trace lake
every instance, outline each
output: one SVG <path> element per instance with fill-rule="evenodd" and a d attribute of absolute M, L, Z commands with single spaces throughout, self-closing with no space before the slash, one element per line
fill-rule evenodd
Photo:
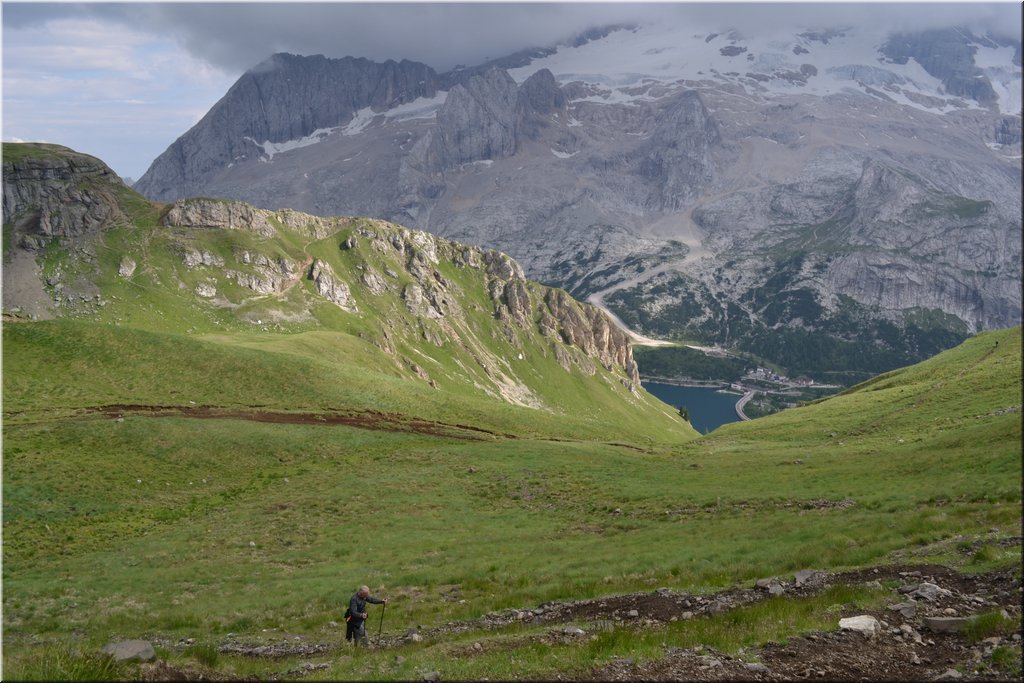
<path fill-rule="evenodd" d="M 724 424 L 740 420 L 734 408 L 740 395 L 718 393 L 716 389 L 697 387 L 684 387 L 652 382 L 642 382 L 642 386 L 653 395 L 673 407 L 686 406 L 689 411 L 691 425 L 703 435 Z"/>

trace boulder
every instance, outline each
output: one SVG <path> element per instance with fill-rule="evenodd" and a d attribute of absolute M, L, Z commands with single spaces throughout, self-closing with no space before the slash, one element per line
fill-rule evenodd
<path fill-rule="evenodd" d="M 926 600 L 933 601 L 939 597 L 952 595 L 951 591 L 942 588 L 932 583 L 924 582 L 909 594 L 913 597 L 918 597 Z"/>
<path fill-rule="evenodd" d="M 770 595 L 775 596 L 782 595 L 784 592 L 784 588 L 781 582 L 775 578 L 759 579 L 755 584 L 756 588 L 767 591 Z"/>
<path fill-rule="evenodd" d="M 111 655 L 115 661 L 136 661 L 149 662 L 156 659 L 156 654 L 152 646 L 148 641 L 142 640 L 130 640 L 107 644 L 101 651 Z"/>
<path fill-rule="evenodd" d="M 915 617 L 917 612 L 917 605 L 913 602 L 904 602 L 888 606 L 888 609 L 899 613 L 905 618 L 909 619 Z"/>
<path fill-rule="evenodd" d="M 120 262 L 118 271 L 118 275 L 123 278 L 130 278 L 135 270 L 137 265 L 135 261 L 127 256 L 123 256 Z"/>
<path fill-rule="evenodd" d="M 840 630 L 847 630 L 856 631 L 861 633 L 868 637 L 873 637 L 881 631 L 881 626 L 879 622 L 875 617 L 868 615 L 861 615 L 852 617 L 840 619 L 839 624 Z"/>
<path fill-rule="evenodd" d="M 816 570 L 801 570 L 796 572 L 794 577 L 796 586 L 800 586 L 814 582 L 819 577 L 820 573 Z"/>
<path fill-rule="evenodd" d="M 943 633 L 953 633 L 962 631 L 966 626 L 970 619 L 959 617 L 925 617 L 924 622 L 924 627 L 934 632 Z"/>

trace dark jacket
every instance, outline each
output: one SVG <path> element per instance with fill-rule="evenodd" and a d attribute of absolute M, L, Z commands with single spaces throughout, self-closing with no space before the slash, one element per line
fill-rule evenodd
<path fill-rule="evenodd" d="M 365 600 L 359 596 L 358 592 L 350 598 L 349 609 L 352 619 L 352 623 L 360 623 L 363 619 L 362 614 L 366 612 L 366 607 L 367 603 L 376 604 L 383 604 L 383 600 L 376 598 L 372 596 L 368 596 Z"/>

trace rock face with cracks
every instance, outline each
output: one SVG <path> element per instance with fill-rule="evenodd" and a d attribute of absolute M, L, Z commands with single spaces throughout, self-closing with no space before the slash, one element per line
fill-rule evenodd
<path fill-rule="evenodd" d="M 3 223 L 21 223 L 21 246 L 38 247 L 46 240 L 53 237 L 71 237 L 99 230 L 112 223 L 125 220 L 118 204 L 117 192 L 125 186 L 119 177 L 99 159 L 58 146 L 27 143 L 40 154 L 10 160 L 3 159 Z"/>

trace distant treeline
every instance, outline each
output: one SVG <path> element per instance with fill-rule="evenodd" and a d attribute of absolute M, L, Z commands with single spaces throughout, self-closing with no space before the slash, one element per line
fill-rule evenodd
<path fill-rule="evenodd" d="M 697 380 L 716 380 L 732 382 L 741 378 L 751 364 L 746 361 L 731 357 L 715 357 L 706 355 L 700 351 L 684 347 L 646 347 L 636 346 L 633 351 L 641 376 L 665 378 L 687 378 Z"/>

